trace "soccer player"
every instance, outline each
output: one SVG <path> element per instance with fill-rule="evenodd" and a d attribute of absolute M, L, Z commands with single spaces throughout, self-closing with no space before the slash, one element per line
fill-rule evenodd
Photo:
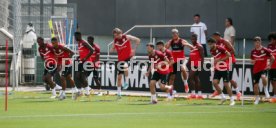
<path fill-rule="evenodd" d="M 189 78 L 191 90 L 191 95 L 187 98 L 192 99 L 203 99 L 199 76 L 201 70 L 204 63 L 204 50 L 201 44 L 197 42 L 197 36 L 196 34 L 192 34 L 191 39 L 192 44 L 194 48 L 195 49 L 191 50 L 189 59 L 187 65 L 187 66 L 189 69 Z M 198 95 L 196 95 L 196 90 L 198 91 Z"/>
<path fill-rule="evenodd" d="M 91 64 L 93 65 L 91 58 L 91 54 L 92 55 L 94 51 L 91 45 L 86 41 L 82 39 L 82 34 L 79 32 L 75 32 L 74 34 L 75 38 L 78 43 L 79 61 L 78 66 L 78 70 L 76 74 L 77 79 L 81 80 L 80 81 L 81 87 L 84 88 L 84 94 L 85 96 L 89 96 L 90 95 L 90 91 L 91 89 L 88 84 L 87 78 L 90 74 L 91 72 L 90 70 L 92 69 L 85 69 L 90 66 L 89 65 L 91 66 Z"/>
<path fill-rule="evenodd" d="M 94 37 L 92 36 L 88 36 L 87 40 L 88 42 L 92 47 L 94 52 L 93 53 L 91 56 L 91 60 L 93 64 L 92 67 L 93 65 L 93 79 L 98 87 L 98 89 L 101 89 L 101 85 L 99 75 L 98 70 L 100 66 L 99 57 L 100 59 L 100 48 L 98 44 L 94 43 Z"/>
<path fill-rule="evenodd" d="M 253 67 L 253 76 L 254 92 L 255 96 L 256 96 L 254 104 L 256 105 L 259 104 L 260 97 L 259 96 L 259 80 L 262 79 L 262 82 L 264 87 L 264 91 L 266 98 L 269 98 L 270 96 L 268 90 L 267 83 L 267 79 L 266 75 L 268 68 L 269 70 L 274 62 L 274 58 L 272 54 L 271 55 L 271 51 L 266 48 L 262 46 L 262 42 L 261 38 L 257 36 L 257 37 L 254 38 L 254 43 L 255 47 L 251 52 L 251 59 L 254 66 Z M 267 63 L 268 59 L 270 59 L 270 63 L 269 64 Z"/>
<path fill-rule="evenodd" d="M 189 48 L 193 49 L 193 46 L 189 44 L 186 40 L 182 39 L 179 37 L 179 33 L 177 29 L 172 29 L 172 39 L 167 42 L 165 47 L 169 49 L 171 46 L 172 50 L 172 54 L 174 59 L 175 64 L 174 62 L 173 67 L 173 71 L 170 76 L 169 84 L 173 85 L 174 84 L 175 76 L 177 72 L 180 68 L 181 72 L 181 74 L 184 85 L 185 91 L 186 93 L 189 92 L 189 88 L 187 80 L 188 77 L 186 71 L 184 61 L 185 61 L 184 48 L 186 46 L 191 47 Z"/>
<path fill-rule="evenodd" d="M 226 98 L 221 89 L 219 86 L 220 79 L 223 78 L 223 83 L 229 95 L 230 99 L 230 106 L 236 105 L 235 104 L 234 98 L 232 95 L 232 91 L 229 84 L 229 58 L 231 55 L 226 49 L 220 46 L 216 45 L 216 40 L 212 38 L 208 39 L 208 45 L 210 48 L 210 52 L 211 54 L 214 58 L 214 71 L 213 84 L 216 90 L 221 97 L 221 104 L 223 104 L 226 100 Z"/>
<path fill-rule="evenodd" d="M 274 96 L 271 98 L 270 102 L 276 103 L 276 61 L 274 61 L 274 62 L 271 67 L 269 71 L 269 78 L 273 87 L 274 92 Z M 275 60 L 276 57 L 276 32 L 273 32 L 268 35 L 268 40 L 269 38 L 270 43 L 267 48 L 270 50 L 271 50 L 271 52 L 274 57 Z"/>
<path fill-rule="evenodd" d="M 53 46 L 53 50 L 58 60 L 58 71 L 62 74 L 58 74 L 60 75 L 60 79 L 62 87 L 62 89 L 60 93 L 59 100 L 64 100 L 66 97 L 65 91 L 67 86 L 67 81 L 69 81 L 73 92 L 78 92 L 78 90 L 75 85 L 75 83 L 72 78 L 72 61 L 71 59 L 74 54 L 74 52 L 68 48 L 63 45 L 59 43 L 58 44 L 58 39 L 55 37 L 54 36 L 51 40 Z M 75 99 L 76 97 L 77 96 L 72 97 Z"/>
<path fill-rule="evenodd" d="M 117 66 L 116 66 L 118 70 L 117 83 L 117 95 L 119 100 L 121 97 L 121 87 L 123 87 L 123 89 L 127 89 L 129 85 L 128 84 L 128 79 L 129 81 L 128 74 L 128 63 L 133 56 L 134 56 L 136 49 L 140 43 L 140 39 L 134 36 L 130 35 L 124 35 L 121 29 L 117 28 L 114 28 L 112 34 L 113 32 L 114 39 L 113 43 L 113 47 L 111 48 L 111 52 L 115 51 L 116 50 L 118 54 L 118 62 Z M 125 76 L 125 81 L 123 85 L 122 86 L 122 81 L 123 73 Z M 135 42 L 135 44 L 134 48 L 132 48 L 131 43 L 131 41 Z"/>
<path fill-rule="evenodd" d="M 229 77 L 231 85 L 233 86 L 236 92 L 237 100 L 240 100 L 241 95 L 242 95 L 236 82 L 236 81 L 233 80 L 233 69 L 234 69 L 236 65 L 236 61 L 234 53 L 235 53 L 235 51 L 232 45 L 229 41 L 222 38 L 220 33 L 218 32 L 217 32 L 212 35 L 212 36 L 216 41 L 216 45 L 223 47 L 231 54 L 231 58 L 230 56 L 229 60 L 231 68 L 229 72 Z M 212 95 L 212 97 L 214 97 L 218 95 L 218 93 L 216 90 Z"/>
<path fill-rule="evenodd" d="M 52 90 L 52 95 L 53 96 L 49 97 L 53 99 L 56 98 L 57 94 L 56 95 L 56 90 L 60 90 L 61 88 L 60 86 L 55 83 L 52 79 L 57 70 L 57 61 L 55 55 L 53 51 L 53 47 L 49 44 L 45 44 L 44 41 L 45 40 L 41 37 L 38 37 L 37 40 L 37 42 L 39 46 L 38 50 L 41 58 L 44 62 L 44 70 L 43 81 L 49 85 Z"/>
<path fill-rule="evenodd" d="M 156 44 L 158 50 L 164 54 L 165 56 L 169 61 L 169 72 L 171 73 L 173 71 L 173 67 L 172 67 L 174 63 L 174 61 L 171 50 L 167 49 L 166 49 L 164 45 L 165 45 L 163 41 L 158 41 Z M 173 98 L 173 95 L 170 93 L 168 93 L 168 97 L 166 98 L 171 99 Z"/>
<path fill-rule="evenodd" d="M 169 64 L 169 60 L 162 52 L 155 50 L 154 51 L 154 46 L 152 43 L 148 43 L 147 45 L 147 49 L 150 62 L 151 62 L 151 66 L 148 68 L 148 72 L 144 75 L 146 76 L 150 76 L 149 75 L 154 68 L 154 72 L 152 75 L 150 82 L 151 101 L 152 104 L 156 104 L 157 103 L 156 90 L 156 82 L 159 82 L 160 88 L 162 90 L 168 93 L 172 93 L 173 89 L 173 86 L 170 86 L 166 85 L 167 79 L 168 74 L 169 76 L 170 71 Z"/>

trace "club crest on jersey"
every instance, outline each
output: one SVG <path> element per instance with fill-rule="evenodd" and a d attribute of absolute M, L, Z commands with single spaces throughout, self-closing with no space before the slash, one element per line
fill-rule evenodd
<path fill-rule="evenodd" d="M 264 50 L 261 50 L 261 53 L 264 53 Z"/>

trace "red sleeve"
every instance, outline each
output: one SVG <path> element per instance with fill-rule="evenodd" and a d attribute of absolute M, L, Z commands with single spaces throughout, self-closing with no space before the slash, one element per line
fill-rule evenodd
<path fill-rule="evenodd" d="M 220 46 L 218 46 L 218 50 L 222 53 L 226 53 L 226 49 Z"/>
<path fill-rule="evenodd" d="M 100 54 L 100 49 L 99 45 L 95 45 L 95 52 L 98 54 Z"/>
<path fill-rule="evenodd" d="M 165 60 L 165 55 L 162 53 L 158 51 L 156 51 L 156 53 L 161 60 Z"/>
<path fill-rule="evenodd" d="M 171 59 L 169 60 L 173 59 L 172 52 L 169 50 L 167 50 L 168 59 Z"/>
<path fill-rule="evenodd" d="M 271 51 L 272 50 L 270 50 L 266 48 L 265 47 L 265 52 L 268 57 L 271 57 L 272 56 Z"/>

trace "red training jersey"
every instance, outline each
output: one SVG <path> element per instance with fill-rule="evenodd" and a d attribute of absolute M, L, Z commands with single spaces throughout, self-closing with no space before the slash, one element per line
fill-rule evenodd
<path fill-rule="evenodd" d="M 210 52 L 214 58 L 214 59 L 218 59 L 225 58 L 227 56 L 226 51 L 227 50 L 223 47 L 221 47 L 217 46 L 216 49 L 210 50 Z M 221 71 L 225 71 L 229 70 L 229 59 L 226 60 L 222 62 L 220 62 L 214 63 L 215 70 Z"/>
<path fill-rule="evenodd" d="M 227 47 L 226 47 L 225 43 L 225 39 L 222 38 L 216 42 L 216 45 L 223 47 L 231 54 L 231 60 L 232 58 L 231 62 L 233 63 L 236 63 L 236 59 L 234 53 L 235 52 L 233 52 Z"/>
<path fill-rule="evenodd" d="M 80 41 L 78 41 L 78 46 L 79 56 L 80 60 L 82 60 L 90 53 L 90 49 L 85 46 L 84 44 L 86 44 L 91 45 L 86 42 L 88 41 L 82 40 Z M 88 57 L 86 61 L 91 62 L 92 62 L 90 57 Z"/>
<path fill-rule="evenodd" d="M 55 65 L 56 63 L 56 59 L 53 49 L 52 45 L 48 44 L 46 44 L 46 47 L 42 48 L 43 47 L 39 47 L 38 49 L 40 56 L 44 58 L 45 62 L 46 62 L 50 65 Z"/>
<path fill-rule="evenodd" d="M 192 65 L 190 66 L 196 67 L 200 67 L 201 65 L 202 58 L 200 53 L 199 46 L 200 48 L 201 44 L 197 43 L 193 45 L 195 48 L 196 49 L 192 49 L 190 53 L 190 62 L 188 62 Z"/>
<path fill-rule="evenodd" d="M 150 61 L 154 64 L 154 68 L 155 67 L 160 64 L 162 63 L 160 62 L 164 63 L 165 57 L 165 56 L 162 52 L 155 50 L 154 49 L 154 53 L 155 54 L 151 55 L 148 56 Z M 166 68 L 168 67 L 165 65 L 161 67 L 161 71 L 160 69 L 156 69 L 156 71 L 160 74 L 161 74 L 165 75 L 170 73 L 170 68 Z"/>
<path fill-rule="evenodd" d="M 98 58 L 96 57 L 100 55 L 100 49 L 99 45 L 98 45 L 94 43 L 95 44 L 91 45 L 94 51 L 92 55 L 90 56 L 91 60 L 94 64 L 94 66 L 98 68 L 100 65 L 99 64 L 99 60 L 95 60 Z"/>
<path fill-rule="evenodd" d="M 276 45 L 274 44 L 269 44 L 267 48 L 271 51 L 271 53 L 274 57 L 276 60 Z M 271 69 L 276 69 L 276 62 L 275 60 L 271 67 Z"/>
<path fill-rule="evenodd" d="M 126 35 L 122 35 L 122 38 L 118 39 L 119 38 L 115 38 L 113 44 L 114 42 L 114 46 L 117 51 L 118 55 L 118 61 L 124 61 L 131 58 L 132 56 L 132 51 L 131 42 L 129 39 L 128 40 Z"/>
<path fill-rule="evenodd" d="M 66 65 L 70 65 L 72 62 L 70 55 L 70 53 L 68 51 L 64 50 L 65 46 L 61 44 L 58 44 L 58 47 L 53 47 L 53 50 L 56 56 L 57 56 L 58 64 L 58 65 L 62 65 L 62 60 L 66 58 L 66 62 L 65 63 Z"/>
<path fill-rule="evenodd" d="M 255 74 L 261 71 L 262 71 L 266 70 L 267 64 L 267 62 L 269 58 L 271 55 L 270 49 L 269 51 L 267 48 L 263 47 L 259 50 L 255 49 L 254 48 L 251 52 L 251 59 L 256 61 L 255 62 L 255 63 L 253 67 L 253 74 Z"/>
<path fill-rule="evenodd" d="M 172 50 L 172 54 L 175 62 L 177 62 L 181 60 L 184 60 L 185 56 L 184 51 L 184 45 L 182 43 L 183 39 L 179 38 L 178 40 L 173 40 L 173 39 L 169 42 L 171 46 Z"/>
<path fill-rule="evenodd" d="M 168 60 L 173 60 L 173 58 L 171 50 L 167 49 L 164 50 L 166 51 L 161 51 L 165 56 L 166 58 L 167 56 Z M 172 64 L 169 68 L 169 72 L 173 72 L 173 67 Z"/>

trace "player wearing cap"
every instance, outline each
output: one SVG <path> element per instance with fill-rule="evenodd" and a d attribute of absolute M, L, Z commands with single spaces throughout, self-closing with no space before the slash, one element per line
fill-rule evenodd
<path fill-rule="evenodd" d="M 55 83 L 52 79 L 57 70 L 57 58 L 56 58 L 54 53 L 53 48 L 50 44 L 46 44 L 44 43 L 44 39 L 42 37 L 38 37 L 37 40 L 37 42 L 39 46 L 38 50 L 41 58 L 44 62 L 44 68 L 43 81 L 49 85 L 52 90 L 52 96 L 49 98 L 56 98 L 57 94 L 56 95 L 56 90 L 60 90 L 61 88 L 60 86 Z"/>
<path fill-rule="evenodd" d="M 63 45 L 58 43 L 58 41 L 56 37 L 53 37 L 51 40 L 53 46 L 53 50 L 57 58 L 58 62 L 58 70 L 60 74 L 60 79 L 62 87 L 59 98 L 60 100 L 64 100 L 66 97 L 65 90 L 67 86 L 67 83 L 65 82 L 69 81 L 72 88 L 72 90 L 78 91 L 75 85 L 75 83 L 72 78 L 72 61 L 71 59 L 74 54 L 74 52 L 68 48 Z M 76 97 L 75 95 L 73 98 Z"/>
<path fill-rule="evenodd" d="M 173 85 L 174 83 L 176 73 L 180 70 L 181 72 L 181 76 L 184 84 L 184 88 L 186 93 L 189 92 L 189 88 L 187 80 L 188 77 L 186 72 L 185 59 L 184 47 L 187 46 L 192 49 L 193 49 L 193 46 L 189 44 L 186 40 L 182 39 L 179 37 L 179 33 L 177 29 L 172 29 L 172 39 L 167 42 L 166 44 L 166 48 L 170 48 L 172 49 L 172 53 L 174 60 L 175 63 L 173 65 L 173 71 L 170 76 L 169 84 Z"/>
<path fill-rule="evenodd" d="M 221 97 L 221 104 L 223 104 L 226 100 L 226 98 L 221 89 L 219 86 L 220 79 L 223 78 L 223 82 L 224 86 L 225 87 L 230 98 L 230 106 L 236 105 L 235 104 L 234 98 L 232 95 L 232 91 L 229 85 L 229 58 L 231 55 L 225 48 L 220 46 L 216 45 L 216 40 L 212 38 L 211 38 L 209 39 L 208 40 L 208 45 L 210 48 L 210 52 L 211 54 L 214 58 L 213 64 L 214 66 L 214 70 L 213 85 L 218 93 Z"/>
<path fill-rule="evenodd" d="M 167 49 L 166 49 L 164 45 L 165 45 L 164 41 L 160 40 L 162 41 L 158 41 L 156 44 L 157 50 L 158 50 L 163 53 L 168 60 L 169 60 L 168 65 L 169 63 L 169 72 L 171 73 L 173 71 L 173 67 L 172 67 L 174 63 L 174 61 L 171 50 Z M 167 99 L 168 98 L 169 100 L 173 99 L 173 97 L 172 93 L 168 93 Z M 168 83 L 168 80 L 167 81 Z"/>
<path fill-rule="evenodd" d="M 229 77 L 231 85 L 233 86 L 236 92 L 237 100 L 240 100 L 241 95 L 242 95 L 236 82 L 236 81 L 233 80 L 233 69 L 235 68 L 236 64 L 235 51 L 232 45 L 229 41 L 222 38 L 220 33 L 218 32 L 217 32 L 212 35 L 212 36 L 216 41 L 216 45 L 223 47 L 231 54 L 231 57 L 229 59 L 230 65 L 231 67 L 229 71 Z M 215 91 L 212 95 L 212 97 L 214 97 L 218 95 L 219 94 Z"/>
<path fill-rule="evenodd" d="M 191 50 L 189 59 L 187 65 L 187 66 L 189 69 L 189 78 L 191 90 L 191 95 L 187 98 L 192 99 L 203 99 L 199 76 L 200 73 L 203 68 L 202 67 L 204 63 L 204 49 L 202 45 L 198 42 L 197 41 L 197 36 L 196 34 L 192 34 L 191 39 L 192 44 L 194 48 L 195 49 Z M 198 95 L 196 95 L 195 91 L 197 90 L 198 91 Z"/>
<path fill-rule="evenodd" d="M 118 62 L 116 66 L 117 68 L 118 73 L 117 80 L 117 95 L 119 100 L 121 97 L 121 87 L 123 87 L 123 89 L 127 89 L 129 85 L 128 84 L 129 79 L 128 76 L 128 63 L 135 54 L 136 49 L 140 43 L 140 39 L 136 37 L 131 35 L 127 35 L 123 34 L 122 30 L 118 28 L 114 28 L 112 34 L 113 32 L 114 39 L 113 43 L 113 47 L 110 49 L 111 51 L 112 52 L 116 50 L 118 54 Z M 125 76 L 125 82 L 122 84 L 123 73 Z M 132 48 L 131 43 L 132 40 L 135 44 L 134 48 Z"/>
<path fill-rule="evenodd" d="M 271 51 L 266 48 L 262 46 L 262 41 L 260 37 L 255 37 L 254 39 L 254 43 L 255 47 L 251 52 L 251 60 L 254 66 L 253 67 L 253 76 L 254 92 L 255 96 L 256 96 L 254 104 L 256 105 L 259 104 L 260 97 L 259 96 L 259 80 L 262 79 L 262 82 L 264 87 L 264 91 L 266 98 L 269 98 L 270 96 L 268 91 L 267 80 L 267 76 L 266 76 L 268 68 L 269 69 L 271 69 L 272 65 L 274 62 L 274 58 L 272 54 L 271 55 Z M 270 59 L 270 63 L 268 65 L 268 59 Z"/>
<path fill-rule="evenodd" d="M 276 61 L 274 61 L 273 65 L 272 63 L 270 70 L 269 68 L 269 78 L 273 87 L 274 92 L 274 96 L 271 98 L 270 102 L 276 103 Z M 276 32 L 273 32 L 268 35 L 268 40 L 269 38 L 270 43 L 267 48 L 269 49 L 274 57 L 275 60 L 276 57 Z"/>
<path fill-rule="evenodd" d="M 167 81 L 167 78 L 170 72 L 170 66 L 169 64 L 170 60 L 161 52 L 154 49 L 154 45 L 152 43 L 148 43 L 150 44 L 147 44 L 147 49 L 148 55 L 150 62 L 151 66 L 148 68 L 148 72 L 144 75 L 148 77 L 153 69 L 154 71 L 151 78 L 150 83 L 151 101 L 152 104 L 156 104 L 157 103 L 156 90 L 156 82 L 159 82 L 160 88 L 162 90 L 168 93 L 172 93 L 174 87 L 166 85 Z"/>

